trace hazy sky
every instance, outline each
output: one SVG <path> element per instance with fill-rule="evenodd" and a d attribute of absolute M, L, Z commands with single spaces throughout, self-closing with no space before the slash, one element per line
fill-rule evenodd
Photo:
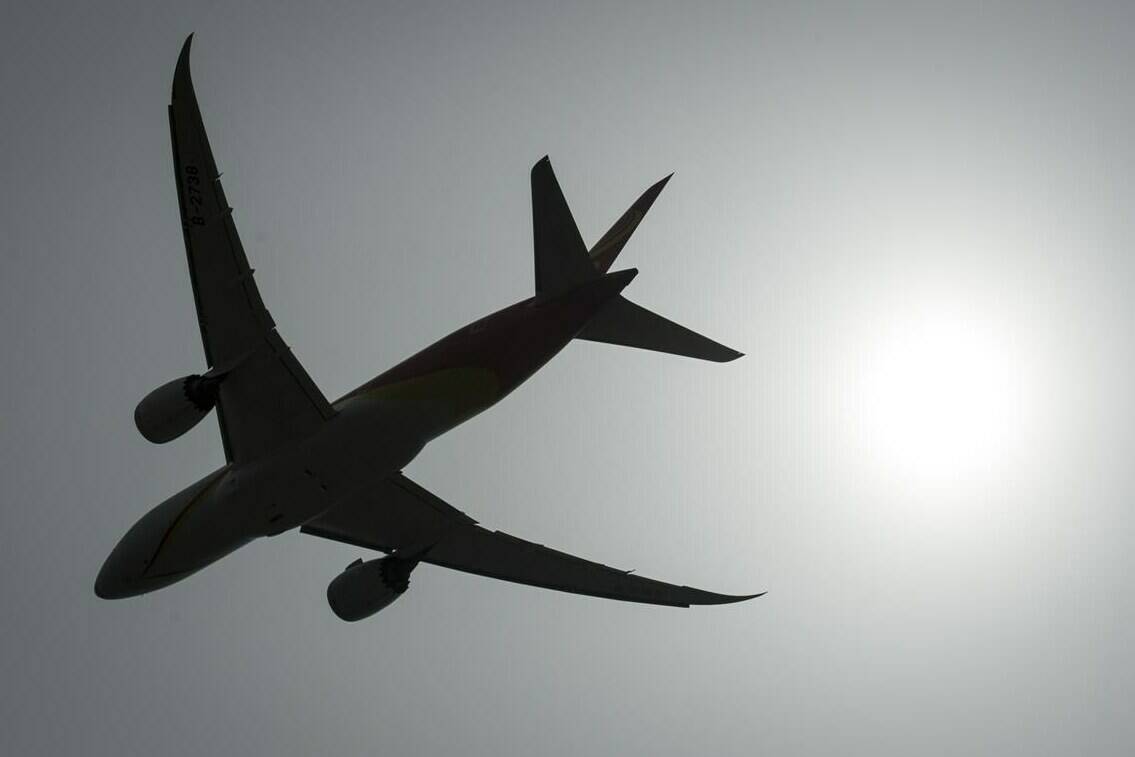
<path fill-rule="evenodd" d="M 1135 8 L 1130 3 L 912 8 L 910 3 L 805 5 L 486 3 L 24 3 L 8 4 L 0 22 L 0 145 L 5 156 L 0 273 L 2 527 L 0 531 L 0 754 L 906 755 L 1127 754 L 1135 741 L 1132 561 L 1135 189 Z M 119 536 L 150 507 L 224 461 L 213 419 L 163 448 L 145 443 L 131 422 L 135 403 L 160 382 L 204 368 L 178 221 L 166 111 L 177 49 L 192 30 L 196 89 L 248 255 L 280 331 L 328 397 L 335 398 L 455 327 L 532 293 L 529 166 L 548 152 L 586 240 L 592 243 L 649 183 L 677 171 L 619 261 L 642 270 L 629 296 L 748 354 L 724 366 L 577 342 L 503 403 L 428 447 L 407 473 L 486 525 L 660 579 L 731 593 L 770 591 L 743 605 L 685 610 L 628 605 L 527 588 L 421 566 L 407 595 L 368 622 L 343 624 L 326 607 L 325 585 L 362 551 L 292 533 L 255 543 L 182 583 L 139 599 L 106 603 L 93 596 L 94 575 Z"/>

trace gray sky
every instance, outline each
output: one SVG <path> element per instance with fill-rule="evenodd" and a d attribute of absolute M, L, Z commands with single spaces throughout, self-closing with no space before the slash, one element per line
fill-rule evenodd
<path fill-rule="evenodd" d="M 2 549 L 0 635 L 0 752 L 7 754 L 935 754 L 1127 754 L 1133 740 L 1132 447 L 1133 301 L 1133 8 L 1129 5 L 917 8 L 881 5 L 719 5 L 433 4 L 73 3 L 8 4 L 0 29 L 0 140 L 6 160 L 0 268 Z M 770 591 L 744 605 L 686 610 L 635 606 L 530 589 L 421 566 L 406 597 L 367 623 L 344 625 L 325 606 L 325 584 L 362 551 L 292 534 L 255 543 L 185 582 L 140 599 L 107 604 L 92 594 L 95 572 L 117 539 L 145 510 L 224 460 L 213 420 L 166 447 L 149 446 L 132 427 L 133 405 L 155 385 L 203 367 L 178 221 L 165 108 L 178 47 L 195 30 L 194 79 L 237 224 L 279 329 L 326 394 L 335 398 L 460 324 L 531 294 L 530 165 L 548 152 L 589 243 L 653 180 L 678 172 L 620 259 L 641 269 L 632 298 L 748 353 L 725 367 L 589 343 L 574 344 L 504 403 L 426 448 L 409 475 L 489 526 L 651 576 L 725 592 Z"/>

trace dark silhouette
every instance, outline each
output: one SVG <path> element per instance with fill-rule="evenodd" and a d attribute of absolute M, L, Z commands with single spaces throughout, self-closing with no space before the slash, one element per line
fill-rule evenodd
<path fill-rule="evenodd" d="M 259 294 L 231 216 L 204 128 L 189 72 L 190 36 L 185 42 L 175 71 L 169 117 L 184 240 L 208 372 L 172 381 L 149 394 L 136 408 L 135 422 L 144 437 L 158 444 L 179 437 L 216 407 L 227 464 L 151 510 L 120 540 L 99 572 L 94 591 L 105 599 L 143 594 L 183 579 L 255 538 L 293 529 L 389 554 L 381 559 L 353 562 L 328 587 L 330 607 L 345 621 L 365 618 L 393 601 L 407 588 L 411 571 L 421 561 L 485 576 L 586 595 L 673 606 L 730 603 L 751 597 L 718 594 L 643 578 L 477 526 L 475 521 L 405 477 L 400 471 L 433 439 L 502 399 L 576 337 L 724 362 L 741 355 L 621 297 L 636 270 L 607 271 L 669 177 L 649 188 L 590 251 L 585 247 L 546 156 L 532 168 L 536 295 L 463 327 L 331 404 L 327 401 L 280 337 Z"/>

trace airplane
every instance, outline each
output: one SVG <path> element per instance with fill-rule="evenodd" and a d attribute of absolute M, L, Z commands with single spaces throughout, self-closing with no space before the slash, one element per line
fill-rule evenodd
<path fill-rule="evenodd" d="M 536 294 L 459 329 L 332 403 L 327 401 L 281 337 L 260 296 L 222 188 L 190 76 L 190 34 L 177 61 L 168 111 L 183 237 L 208 370 L 168 382 L 141 399 L 134 416 L 137 428 L 149 442 L 164 443 L 180 437 L 215 408 L 227 463 L 150 510 L 118 542 L 99 571 L 94 589 L 99 598 L 114 599 L 146 594 L 182 580 L 255 539 L 299 528 L 301 532 L 386 554 L 382 557 L 351 562 L 327 587 L 331 611 L 347 622 L 370 617 L 405 593 L 414 567 L 423 562 L 482 576 L 583 595 L 666 606 L 726 604 L 762 596 L 721 594 L 649 579 L 485 528 L 402 473 L 428 442 L 498 402 L 576 338 L 721 362 L 734 360 L 742 354 L 657 315 L 620 295 L 638 270 L 608 271 L 670 176 L 651 186 L 592 248 L 585 246 L 547 157 L 531 168 Z"/>

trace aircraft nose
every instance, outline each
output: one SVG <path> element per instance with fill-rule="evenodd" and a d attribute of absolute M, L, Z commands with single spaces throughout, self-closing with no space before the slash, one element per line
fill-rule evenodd
<path fill-rule="evenodd" d="M 116 544 L 99 571 L 94 586 L 96 596 L 105 599 L 118 599 L 137 595 L 147 592 L 145 574 L 161 538 L 177 511 L 166 502 L 150 511 L 131 527 Z"/>
<path fill-rule="evenodd" d="M 219 477 L 220 470 L 186 488 L 152 509 L 134 524 L 120 540 L 106 559 L 96 578 L 94 589 L 96 596 L 105 599 L 117 599 L 139 595 L 165 587 L 191 574 L 217 557 L 209 555 L 204 558 L 193 555 L 176 557 L 166 564 L 160 564 L 171 543 L 170 536 L 177 524 L 185 519 L 186 512 L 199 501 L 201 496 Z M 153 569 L 155 562 L 159 563 L 157 571 Z"/>
<path fill-rule="evenodd" d="M 138 576 L 133 575 L 123 553 L 123 545 L 119 543 L 105 561 L 96 578 L 94 589 L 96 596 L 103 599 L 120 599 L 140 593 L 137 588 Z"/>
<path fill-rule="evenodd" d="M 97 597 L 104 599 L 116 599 L 126 596 L 124 589 L 123 583 L 112 568 L 110 558 L 104 563 L 97 576 L 94 587 L 94 591 Z"/>

